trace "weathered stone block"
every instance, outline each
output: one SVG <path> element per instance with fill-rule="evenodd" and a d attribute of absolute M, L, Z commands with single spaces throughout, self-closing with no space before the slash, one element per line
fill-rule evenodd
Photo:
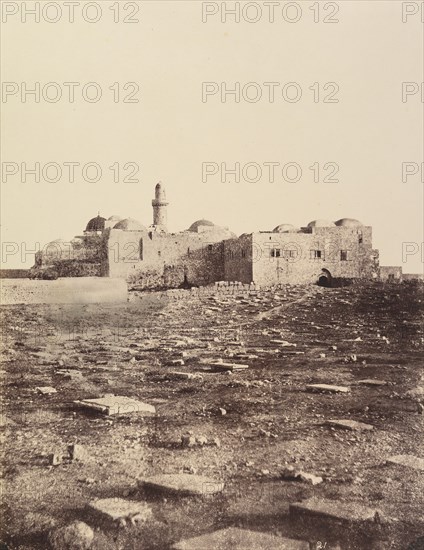
<path fill-rule="evenodd" d="M 108 397 L 93 399 L 87 399 L 79 401 L 75 401 L 74 403 L 86 408 L 96 410 L 104 414 L 109 415 L 137 413 L 155 413 L 155 407 L 153 406 L 125 396 L 108 396 Z"/>
<path fill-rule="evenodd" d="M 306 387 L 308 390 L 316 392 L 337 393 L 349 393 L 350 391 L 350 387 L 332 385 L 326 384 L 308 384 Z"/>
<path fill-rule="evenodd" d="M 126 524 L 124 522 L 128 521 L 132 523 L 143 522 L 152 517 L 152 511 L 147 503 L 128 500 L 120 498 L 106 498 L 92 501 L 88 504 L 88 508 L 91 513 L 98 516 L 100 520 L 112 522 L 119 522 L 121 526 Z"/>
<path fill-rule="evenodd" d="M 368 431 L 373 430 L 374 426 L 364 423 L 363 423 L 348 419 L 341 420 L 328 420 L 327 423 L 328 425 L 340 428 L 356 431 Z"/>
<path fill-rule="evenodd" d="M 395 464 L 411 468 L 422 471 L 424 471 L 424 459 L 410 455 L 397 455 L 388 458 L 387 461 L 389 463 Z"/>
<path fill-rule="evenodd" d="M 375 509 L 369 508 L 358 503 L 353 502 L 349 503 L 321 498 L 313 497 L 304 501 L 290 504 L 289 510 L 291 514 L 304 514 L 337 520 L 345 522 L 354 522 L 371 521 L 379 522 L 381 518 L 380 513 Z"/>
<path fill-rule="evenodd" d="M 225 483 L 203 476 L 187 474 L 163 474 L 143 479 L 139 481 L 140 487 L 145 488 L 152 489 L 159 492 L 172 493 L 187 496 L 209 495 L 222 492 Z"/>

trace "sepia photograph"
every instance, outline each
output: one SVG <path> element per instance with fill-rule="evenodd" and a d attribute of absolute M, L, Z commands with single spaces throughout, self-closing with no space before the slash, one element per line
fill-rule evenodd
<path fill-rule="evenodd" d="M 424 550 L 424 2 L 420 0 L 0 0 L 1 159 L 0 374 L 0 550 Z"/>

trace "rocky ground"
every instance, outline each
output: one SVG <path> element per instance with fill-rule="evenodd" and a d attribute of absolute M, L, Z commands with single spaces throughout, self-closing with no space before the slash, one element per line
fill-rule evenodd
<path fill-rule="evenodd" d="M 3 447 L 3 545 L 9 549 L 76 548 L 110 549 L 165 549 L 185 539 L 231 526 L 304 541 L 313 549 L 389 549 L 424 548 L 417 540 L 424 535 L 422 463 L 415 457 L 424 457 L 422 430 L 423 287 L 411 285 L 385 285 L 376 283 L 335 289 L 293 286 L 271 291 L 186 291 L 163 293 L 132 293 L 127 304 L 43 305 L 3 305 L 3 409 L 1 433 Z M 192 496 L 147 491 L 137 482 L 158 474 L 202 475 L 225 484 L 222 492 Z M 107 395 L 129 396 L 155 406 L 156 414 L 137 413 L 112 416 L 86 410 L 73 401 Z M 86 505 L 95 500 L 116 497 L 145 506 L 137 518 L 98 521 Z M 293 505 L 313 497 L 320 503 L 331 501 L 336 513 L 303 514 Z M 334 516 L 347 505 L 379 511 L 372 522 L 353 517 L 337 520 Z M 248 369 L 229 372 L 209 368 L 211 363 L 218 361 L 247 365 Z M 331 420 L 352 420 L 362 423 L 349 429 L 327 423 Z M 313 383 L 342 386 L 338 393 L 307 387 Z M 410 455 L 409 466 L 388 462 L 393 455 Z M 39 388 L 53 387 L 57 393 L 43 394 Z M 361 380 L 382 381 L 375 386 Z"/>

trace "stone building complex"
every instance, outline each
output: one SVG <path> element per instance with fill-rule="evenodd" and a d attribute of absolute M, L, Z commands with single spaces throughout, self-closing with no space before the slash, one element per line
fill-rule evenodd
<path fill-rule="evenodd" d="M 71 242 L 54 241 L 37 254 L 33 272 L 40 273 L 47 269 L 55 270 L 58 276 L 94 276 L 126 278 L 130 282 L 144 288 L 173 288 L 192 285 L 198 286 L 220 281 L 234 281 L 269 286 L 281 283 L 317 283 L 329 286 L 337 280 L 350 279 L 372 279 L 378 277 L 378 252 L 372 248 L 372 228 L 350 218 L 343 218 L 337 221 L 315 220 L 300 228 L 287 224 L 282 224 L 269 231 L 264 231 L 236 236 L 227 228 L 217 226 L 206 220 L 195 221 L 187 230 L 177 233 L 169 233 L 167 226 L 167 203 L 165 189 L 159 182 L 155 188 L 155 197 L 152 202 L 153 210 L 153 224 L 148 227 L 133 219 L 114 216 L 105 219 L 99 215 L 89 221 L 83 235 L 75 237 Z"/>

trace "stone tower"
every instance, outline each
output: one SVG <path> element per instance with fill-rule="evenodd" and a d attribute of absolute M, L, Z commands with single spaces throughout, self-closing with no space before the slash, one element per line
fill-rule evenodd
<path fill-rule="evenodd" d="M 155 199 L 152 200 L 153 212 L 153 225 L 157 230 L 167 231 L 167 205 L 169 204 L 166 200 L 166 196 L 165 189 L 160 181 L 155 188 Z"/>

